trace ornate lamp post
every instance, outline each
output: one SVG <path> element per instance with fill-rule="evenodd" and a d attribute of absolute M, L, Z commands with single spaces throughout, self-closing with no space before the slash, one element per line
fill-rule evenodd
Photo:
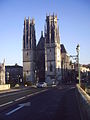
<path fill-rule="evenodd" d="M 77 53 L 77 57 L 78 69 L 78 75 L 79 81 L 79 85 L 81 85 L 80 76 L 80 70 L 79 57 L 80 48 L 79 43 L 76 48 Z"/>

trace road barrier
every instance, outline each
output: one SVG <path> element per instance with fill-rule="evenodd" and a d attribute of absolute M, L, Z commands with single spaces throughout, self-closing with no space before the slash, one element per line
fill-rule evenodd
<path fill-rule="evenodd" d="M 79 107 L 80 111 L 81 117 L 82 120 L 90 120 L 90 97 L 78 84 L 76 87 L 76 95 Z"/>
<path fill-rule="evenodd" d="M 10 84 L 6 84 L 4 85 L 0 85 L 0 91 L 10 89 Z"/>

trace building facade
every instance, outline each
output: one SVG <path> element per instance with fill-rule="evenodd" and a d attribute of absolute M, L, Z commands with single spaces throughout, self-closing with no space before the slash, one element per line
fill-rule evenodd
<path fill-rule="evenodd" d="M 12 66 L 5 66 L 5 78 L 6 84 L 11 84 L 11 86 L 15 86 L 17 84 L 23 84 L 23 67 L 16 64 Z"/>
<path fill-rule="evenodd" d="M 0 85 L 4 85 L 5 83 L 5 61 L 2 63 L 0 63 Z"/>
<path fill-rule="evenodd" d="M 36 73 L 37 81 L 43 82 L 44 80 L 45 82 L 45 37 L 43 35 L 43 31 L 41 31 L 41 36 L 36 48 L 36 56 L 37 54 L 36 59 Z"/>
<path fill-rule="evenodd" d="M 75 76 L 73 75 L 76 75 L 72 73 L 75 73 L 73 69 L 72 68 L 72 63 L 70 59 L 70 54 L 69 56 L 66 50 L 64 45 L 62 43 L 61 45 L 61 66 L 62 70 L 61 68 L 62 74 L 62 82 L 64 83 L 68 83 L 72 82 L 73 79 L 75 82 Z"/>
<path fill-rule="evenodd" d="M 61 52 L 60 43 L 59 28 L 57 24 L 57 15 L 53 15 L 55 14 L 47 16 L 46 17 L 46 21 L 45 36 L 45 81 L 49 84 L 55 83 L 59 81 L 60 83 L 61 77 Z"/>
<path fill-rule="evenodd" d="M 30 18 L 26 19 L 25 17 L 24 23 L 23 38 L 23 76 L 25 81 L 29 81 L 34 82 L 35 78 L 35 66 L 36 62 L 35 64 L 35 60 L 36 56 L 35 58 L 36 54 L 36 43 L 35 28 L 35 20 L 33 19 L 30 20 Z"/>
<path fill-rule="evenodd" d="M 57 15 L 53 15 L 55 14 L 51 15 L 47 15 L 46 18 L 46 22 L 44 32 L 44 36 L 42 31 L 41 33 L 41 36 L 39 41 L 36 47 L 36 43 L 35 28 L 35 23 L 34 19 L 29 20 L 31 19 L 30 18 L 26 19 L 25 17 L 24 23 L 23 40 L 23 79 L 27 81 L 32 81 L 30 82 L 34 83 L 37 81 L 45 81 L 49 84 L 52 84 L 61 82 L 62 78 L 62 76 L 65 74 L 61 71 L 64 71 L 64 73 L 66 69 L 70 69 L 70 59 L 66 51 L 63 52 L 62 45 L 60 45 L 60 40 L 59 29 Z"/>

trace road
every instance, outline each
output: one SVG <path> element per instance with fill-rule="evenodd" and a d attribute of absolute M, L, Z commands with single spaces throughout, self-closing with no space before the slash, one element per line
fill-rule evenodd
<path fill-rule="evenodd" d="M 62 86 L 64 87 L 59 86 L 58 87 L 45 89 L 36 89 L 36 91 L 34 90 L 33 94 L 28 92 L 28 90 L 25 90 L 24 96 L 27 96 L 28 94 L 28 97 L 21 99 L 17 101 L 13 100 L 13 103 L 10 104 L 3 107 L 3 110 L 1 106 L 0 113 L 0 120 L 81 120 L 80 115 L 79 107 L 78 106 L 75 91 L 75 87 L 71 86 Z M 15 94 L 14 97 L 18 95 L 16 94 Z M 11 95 L 10 98 L 12 99 Z"/>

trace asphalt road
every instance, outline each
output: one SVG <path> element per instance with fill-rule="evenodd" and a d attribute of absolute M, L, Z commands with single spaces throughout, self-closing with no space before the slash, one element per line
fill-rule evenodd
<path fill-rule="evenodd" d="M 76 98 L 75 91 L 75 87 L 70 86 L 68 87 L 66 86 L 62 87 L 58 86 L 60 87 L 46 89 L 46 92 L 45 89 L 43 91 L 40 89 L 37 90 L 39 91 L 38 93 L 25 98 L 20 101 L 18 101 L 13 104 L 12 104 L 4 109 L 1 109 L 0 112 L 0 120 L 81 120 L 80 115 L 80 113 Z M 41 90 L 42 92 L 40 92 Z"/>

